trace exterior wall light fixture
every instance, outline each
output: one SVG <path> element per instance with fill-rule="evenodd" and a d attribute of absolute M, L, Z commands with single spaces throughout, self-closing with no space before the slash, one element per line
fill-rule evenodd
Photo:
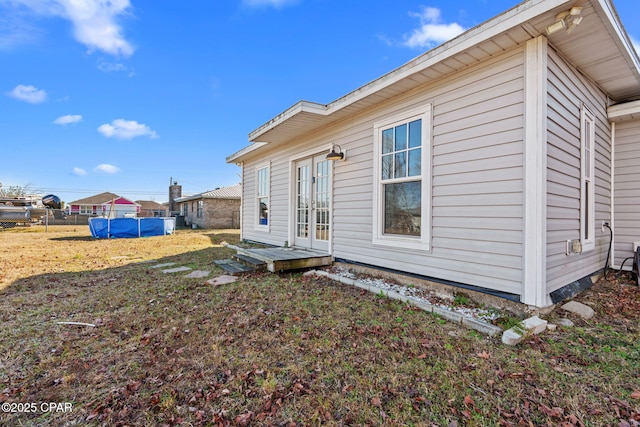
<path fill-rule="evenodd" d="M 341 160 L 345 160 L 346 156 L 346 152 L 342 150 L 340 146 L 336 144 L 334 144 L 331 149 L 331 151 L 327 154 L 326 159 L 329 160 L 334 161 Z M 336 152 L 336 148 L 337 146 L 337 150 Z"/>

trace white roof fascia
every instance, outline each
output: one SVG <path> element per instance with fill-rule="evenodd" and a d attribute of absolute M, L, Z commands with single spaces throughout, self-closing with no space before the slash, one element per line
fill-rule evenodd
<path fill-rule="evenodd" d="M 362 99 L 411 75 L 426 69 L 480 43 L 500 34 L 514 27 L 522 24 L 550 10 L 571 2 L 571 0 L 531 0 L 522 3 L 490 20 L 471 29 L 459 36 L 415 58 L 404 65 L 326 105 L 319 104 L 302 101 L 274 118 L 249 134 L 249 140 L 254 142 L 264 133 L 282 123 L 292 116 L 304 111 L 324 115 L 328 115 Z"/>
<path fill-rule="evenodd" d="M 321 115 L 327 115 L 331 114 L 327 110 L 329 106 L 307 101 L 300 101 L 294 105 L 249 134 L 249 141 L 255 141 L 256 137 L 267 131 L 290 118 L 300 113 L 305 112 Z"/>
<path fill-rule="evenodd" d="M 255 142 L 250 145 L 243 148 L 227 157 L 226 158 L 226 163 L 232 163 L 236 162 L 236 160 L 267 144 L 266 142 Z"/>
<path fill-rule="evenodd" d="M 610 121 L 615 122 L 623 121 L 640 117 L 640 101 L 634 101 L 608 107 L 608 117 Z"/>

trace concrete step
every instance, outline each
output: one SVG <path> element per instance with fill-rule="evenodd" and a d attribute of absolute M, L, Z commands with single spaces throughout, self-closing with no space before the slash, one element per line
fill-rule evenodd
<path fill-rule="evenodd" d="M 261 271 L 265 270 L 267 265 L 265 261 L 246 255 L 242 254 L 236 254 L 232 256 L 233 260 L 252 268 L 256 271 Z"/>
<path fill-rule="evenodd" d="M 251 267 L 232 259 L 224 259 L 222 260 L 215 260 L 214 262 L 224 269 L 228 274 L 232 275 L 236 275 L 246 273 L 250 273 L 255 271 L 255 268 Z"/>

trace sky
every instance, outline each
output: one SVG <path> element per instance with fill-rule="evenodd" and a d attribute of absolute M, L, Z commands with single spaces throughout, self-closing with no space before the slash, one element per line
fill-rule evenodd
<path fill-rule="evenodd" d="M 0 0 L 0 183 L 5 188 L 18 185 L 40 195 L 55 194 L 66 203 L 107 191 L 134 200 L 167 201 L 171 179 L 182 185 L 183 195 L 191 195 L 240 182 L 240 168 L 224 159 L 247 145 L 249 133 L 301 100 L 326 104 L 389 72 L 422 53 L 520 3 L 516 0 L 371 0 L 366 2 L 349 0 Z M 640 10 L 636 0 L 613 0 L 623 23 L 638 50 L 640 38 Z"/>

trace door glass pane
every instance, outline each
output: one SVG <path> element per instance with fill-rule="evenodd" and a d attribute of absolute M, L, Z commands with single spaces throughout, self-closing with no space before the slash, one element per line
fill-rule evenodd
<path fill-rule="evenodd" d="M 329 180 L 329 161 L 325 160 L 317 163 L 316 165 L 315 206 L 316 210 L 315 221 L 315 239 L 324 241 L 328 240 L 329 232 L 329 211 L 330 203 Z"/>
<path fill-rule="evenodd" d="M 297 174 L 296 220 L 296 236 L 302 238 L 308 238 L 309 206 L 310 199 L 309 190 L 309 166 L 304 166 L 298 167 Z"/>
<path fill-rule="evenodd" d="M 412 181 L 403 183 L 389 184 L 384 185 L 384 233 L 388 234 L 412 236 L 421 236 L 421 181 Z"/>

